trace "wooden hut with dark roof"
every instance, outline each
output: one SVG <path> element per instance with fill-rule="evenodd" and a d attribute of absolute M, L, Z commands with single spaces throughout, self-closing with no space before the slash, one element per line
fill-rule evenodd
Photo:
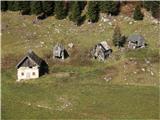
<path fill-rule="evenodd" d="M 33 79 L 39 78 L 39 76 L 40 76 L 46 72 L 48 72 L 48 67 L 44 60 L 43 60 L 39 57 L 31 50 L 28 51 L 28 52 L 20 61 L 16 66 L 17 70 L 17 75 L 18 81 L 22 80 Z"/>

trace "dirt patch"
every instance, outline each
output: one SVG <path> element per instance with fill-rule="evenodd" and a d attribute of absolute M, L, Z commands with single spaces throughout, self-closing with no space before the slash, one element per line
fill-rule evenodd
<path fill-rule="evenodd" d="M 116 67 L 112 66 L 108 67 L 104 70 L 105 76 L 105 78 L 109 78 L 112 79 L 118 75 L 118 69 Z"/>
<path fill-rule="evenodd" d="M 59 78 L 70 77 L 71 75 L 71 73 L 65 72 L 60 72 L 58 73 L 53 73 L 52 76 L 55 77 Z"/>

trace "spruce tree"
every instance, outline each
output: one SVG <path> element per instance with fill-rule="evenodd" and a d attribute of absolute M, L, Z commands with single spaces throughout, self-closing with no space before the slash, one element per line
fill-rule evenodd
<path fill-rule="evenodd" d="M 1 1 L 1 9 L 2 11 L 6 11 L 8 8 L 7 1 Z"/>
<path fill-rule="evenodd" d="M 99 17 L 99 10 L 98 3 L 95 1 L 89 1 L 88 5 L 88 9 L 87 14 L 90 21 L 93 22 L 93 23 L 98 21 Z"/>
<path fill-rule="evenodd" d="M 64 2 L 62 1 L 56 1 L 55 4 L 55 10 L 54 8 L 55 17 L 58 19 L 64 19 L 66 16 L 67 12 L 64 6 Z"/>
<path fill-rule="evenodd" d="M 13 7 L 14 5 L 14 10 L 17 11 L 22 10 L 23 5 L 25 1 L 15 1 Z"/>
<path fill-rule="evenodd" d="M 76 1 L 72 3 L 71 9 L 69 17 L 69 19 L 78 25 L 80 24 L 81 20 L 81 8 L 79 7 L 81 7 L 79 2 L 77 1 Z"/>
<path fill-rule="evenodd" d="M 117 24 L 116 27 L 115 27 L 112 40 L 114 45 L 116 46 L 120 46 L 119 43 L 119 42 L 121 39 L 121 33 L 120 28 Z"/>
<path fill-rule="evenodd" d="M 43 1 L 43 9 L 44 13 L 48 16 L 52 15 L 54 11 L 54 1 Z"/>
<path fill-rule="evenodd" d="M 146 9 L 151 12 L 152 16 L 156 18 L 160 17 L 159 15 L 160 11 L 160 1 L 144 1 L 143 4 Z"/>
<path fill-rule="evenodd" d="M 31 13 L 37 15 L 43 12 L 42 3 L 42 1 L 31 1 Z"/>
<path fill-rule="evenodd" d="M 30 1 L 22 1 L 21 8 L 20 8 L 22 16 L 23 15 L 29 15 L 31 10 L 30 3 Z"/>
<path fill-rule="evenodd" d="M 118 14 L 120 10 L 120 2 L 116 1 L 102 1 L 99 3 L 100 9 L 100 11 L 103 13 L 107 13 L 113 15 L 118 15 Z"/>
<path fill-rule="evenodd" d="M 141 9 L 139 5 L 137 5 L 134 11 L 133 18 L 136 20 L 143 20 L 144 15 L 142 14 Z"/>
<path fill-rule="evenodd" d="M 7 1 L 8 10 L 13 11 L 15 11 L 15 1 Z"/>
<path fill-rule="evenodd" d="M 152 3 L 151 10 L 152 16 L 156 18 L 160 18 L 159 14 L 160 16 L 160 1 L 151 1 Z"/>

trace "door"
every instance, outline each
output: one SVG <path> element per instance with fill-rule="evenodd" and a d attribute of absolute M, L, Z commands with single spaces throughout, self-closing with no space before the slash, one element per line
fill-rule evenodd
<path fill-rule="evenodd" d="M 26 75 L 26 79 L 30 79 L 30 72 L 27 72 Z"/>

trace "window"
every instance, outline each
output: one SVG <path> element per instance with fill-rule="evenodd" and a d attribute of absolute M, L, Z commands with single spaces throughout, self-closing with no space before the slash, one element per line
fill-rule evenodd
<path fill-rule="evenodd" d="M 23 76 L 24 74 L 22 71 L 21 75 Z"/>
<path fill-rule="evenodd" d="M 32 75 L 35 75 L 35 72 L 33 72 Z"/>

